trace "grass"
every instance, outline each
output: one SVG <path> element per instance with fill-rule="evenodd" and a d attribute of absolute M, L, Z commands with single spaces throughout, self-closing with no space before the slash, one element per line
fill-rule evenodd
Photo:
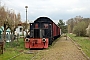
<path fill-rule="evenodd" d="M 19 42 L 14 41 L 11 46 L 11 43 L 6 43 L 5 45 L 5 49 L 4 53 L 0 55 L 0 60 L 8 60 L 13 57 L 17 55 L 23 51 L 28 49 L 25 49 L 24 46 L 24 41 L 22 37 L 21 39 L 20 37 Z M 34 54 L 25 54 L 23 53 L 17 57 L 11 60 L 30 60 L 31 57 L 32 59 L 33 55 Z"/>
<path fill-rule="evenodd" d="M 22 53 L 24 54 L 20 55 L 17 57 L 11 60 L 29 60 L 35 55 L 33 54 L 26 54 Z"/>
<path fill-rule="evenodd" d="M 14 58 L 10 60 L 29 60 L 32 59 L 32 58 L 35 55 L 35 53 L 34 54 L 25 54 L 25 53 L 22 53 L 21 55 L 18 55 L 18 54 L 20 54 L 22 51 L 26 51 L 26 52 L 29 51 L 29 49 L 26 49 L 24 48 L 24 41 L 23 38 L 21 38 L 19 39 L 19 42 L 15 41 L 12 43 L 12 46 L 11 43 L 7 43 L 5 44 L 5 50 L 4 53 L 0 55 L 0 60 L 8 60 L 13 57 L 12 57 L 17 56 L 17 57 Z M 55 40 L 52 45 L 49 46 L 49 48 L 44 50 L 47 50 L 53 47 L 52 46 L 55 44 L 56 41 L 57 41 L 58 39 Z M 40 56 L 36 56 L 38 57 L 41 58 L 41 54 L 43 54 L 43 53 L 40 53 Z M 18 56 L 17 55 L 18 55 Z"/>
<path fill-rule="evenodd" d="M 87 37 L 77 37 L 73 34 L 68 34 L 68 36 L 72 38 L 78 45 L 79 43 L 79 45 L 88 57 L 90 57 L 90 39 Z"/>

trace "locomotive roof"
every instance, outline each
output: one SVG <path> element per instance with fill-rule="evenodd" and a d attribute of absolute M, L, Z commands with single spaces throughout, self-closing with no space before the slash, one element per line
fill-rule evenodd
<path fill-rule="evenodd" d="M 45 22 L 52 23 L 53 22 L 50 18 L 46 17 L 41 17 L 37 18 L 34 22 Z"/>

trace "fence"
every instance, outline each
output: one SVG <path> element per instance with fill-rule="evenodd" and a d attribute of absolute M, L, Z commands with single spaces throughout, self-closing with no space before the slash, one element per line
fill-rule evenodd
<path fill-rule="evenodd" d="M 1 33 L 0 38 L 0 54 L 3 54 L 3 50 L 4 48 L 3 49 L 4 41 L 3 43 L 4 38 L 2 37 L 4 37 Z M 6 42 L 12 42 L 10 41 L 15 39 L 15 36 L 11 34 L 7 34 L 5 38 Z"/>
<path fill-rule="evenodd" d="M 15 35 L 11 34 L 6 34 L 5 38 L 6 42 L 11 42 L 11 40 L 15 40 Z M 3 37 L 5 36 L 1 35 L 0 36 L 0 40 L 1 42 L 5 39 Z"/>

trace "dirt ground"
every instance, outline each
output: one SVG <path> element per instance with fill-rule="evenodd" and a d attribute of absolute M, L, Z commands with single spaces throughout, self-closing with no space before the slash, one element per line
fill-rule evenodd
<path fill-rule="evenodd" d="M 48 48 L 50 49 L 41 50 L 30 60 L 87 60 L 87 59 L 75 45 L 68 37 L 66 41 L 66 37 L 62 37 L 56 42 L 55 43 L 52 47 Z"/>

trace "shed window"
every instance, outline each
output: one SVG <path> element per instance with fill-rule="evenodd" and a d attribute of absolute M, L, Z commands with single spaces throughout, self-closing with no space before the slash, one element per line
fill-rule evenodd
<path fill-rule="evenodd" d="M 44 28 L 48 28 L 48 24 L 44 24 Z"/>
<path fill-rule="evenodd" d="M 20 28 L 20 32 L 22 32 L 22 28 Z"/>
<path fill-rule="evenodd" d="M 35 28 L 38 28 L 38 24 L 35 24 Z"/>

